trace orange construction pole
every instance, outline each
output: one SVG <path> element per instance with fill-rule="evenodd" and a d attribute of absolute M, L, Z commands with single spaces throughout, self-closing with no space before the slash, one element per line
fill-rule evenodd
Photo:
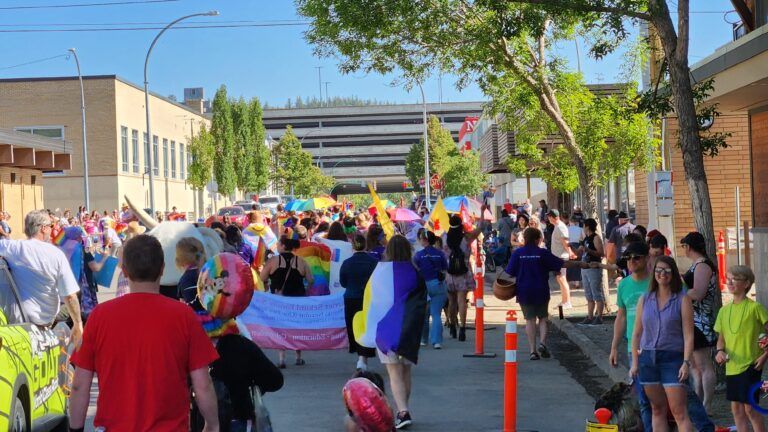
<path fill-rule="evenodd" d="M 483 269 L 484 267 L 481 254 L 481 247 L 480 242 L 476 239 L 475 270 L 475 275 L 476 287 L 474 292 L 475 306 L 475 352 L 472 354 L 465 354 L 464 357 L 476 357 L 491 358 L 496 357 L 496 353 L 484 353 L 484 282 Z"/>
<path fill-rule="evenodd" d="M 506 322 L 505 345 L 504 404 L 504 419 L 503 432 L 516 432 L 517 396 L 517 364 L 516 360 L 517 344 L 517 317 L 515 311 L 511 310 L 507 312 Z"/>
<path fill-rule="evenodd" d="M 726 253 L 724 232 L 720 229 L 717 242 L 717 247 L 716 251 L 718 264 L 718 276 L 720 288 L 721 291 L 725 291 L 727 287 L 726 286 L 726 282 L 727 262 Z"/>

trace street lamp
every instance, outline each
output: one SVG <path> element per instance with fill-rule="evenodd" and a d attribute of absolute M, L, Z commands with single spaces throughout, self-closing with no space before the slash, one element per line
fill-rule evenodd
<path fill-rule="evenodd" d="M 152 139 L 150 117 L 149 93 L 148 88 L 148 64 L 151 53 L 158 40 L 169 28 L 182 21 L 193 17 L 204 16 L 219 16 L 219 11 L 212 10 L 212 11 L 184 16 L 173 21 L 163 28 L 157 35 L 152 42 L 148 50 L 145 61 L 144 70 L 144 83 L 145 103 L 147 134 L 147 139 L 149 143 L 149 150 L 147 155 L 150 169 L 149 176 L 150 209 L 153 213 L 155 209 L 154 192 L 154 174 L 153 170 L 154 166 L 153 156 L 154 148 Z"/>
<path fill-rule="evenodd" d="M 84 190 L 84 202 L 87 209 L 92 210 L 90 204 L 89 181 L 89 176 L 87 155 L 86 122 L 85 102 L 84 95 L 84 89 L 83 82 L 79 60 L 75 48 L 70 48 L 68 51 L 72 53 L 76 63 L 78 74 L 81 93 L 81 106 L 82 128 L 82 140 L 83 162 Z"/>
<path fill-rule="evenodd" d="M 421 92 L 423 107 L 423 132 L 425 163 L 425 197 L 427 205 L 427 209 L 431 211 L 430 188 L 430 179 L 429 158 L 428 135 L 427 105 L 423 88 L 420 82 L 416 82 Z"/>

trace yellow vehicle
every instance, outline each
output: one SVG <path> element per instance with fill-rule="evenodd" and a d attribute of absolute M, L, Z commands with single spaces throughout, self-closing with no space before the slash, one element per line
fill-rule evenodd
<path fill-rule="evenodd" d="M 53 329 L 41 327 L 31 323 L 26 319 L 17 290 L 7 263 L 4 259 L 0 258 L 0 431 L 18 432 L 37 431 L 64 431 L 68 430 L 66 412 L 71 377 L 71 370 L 69 364 L 69 329 L 65 323 L 60 323 Z"/>

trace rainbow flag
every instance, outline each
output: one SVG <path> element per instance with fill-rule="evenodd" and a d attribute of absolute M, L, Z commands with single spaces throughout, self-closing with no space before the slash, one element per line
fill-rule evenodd
<path fill-rule="evenodd" d="M 330 287 L 329 283 L 332 253 L 331 249 L 327 246 L 323 244 L 307 241 L 301 241 L 299 248 L 292 251 L 295 255 L 303 258 L 309 266 L 314 280 L 312 286 L 308 287 L 307 295 L 311 296 L 326 295 L 330 294 Z"/>
<path fill-rule="evenodd" d="M 256 269 L 260 268 L 266 261 L 267 251 L 271 251 L 273 253 L 277 253 L 277 238 L 272 230 L 265 224 L 259 223 L 255 223 L 250 225 L 243 230 L 243 239 L 252 249 L 254 259 L 250 266 Z"/>
<path fill-rule="evenodd" d="M 63 251 L 69 262 L 76 280 L 80 279 L 82 275 L 84 264 L 84 258 L 83 260 L 84 250 L 82 240 L 86 233 L 80 226 L 73 226 L 71 227 L 66 227 L 60 231 L 58 235 L 53 239 L 53 243 L 59 247 Z"/>
<path fill-rule="evenodd" d="M 417 269 L 409 262 L 379 262 L 368 282 L 365 289 L 362 311 L 354 315 L 353 328 L 355 339 L 360 345 L 372 348 L 376 348 L 386 354 L 393 352 L 417 364 L 419 347 L 426 310 L 426 289 L 419 279 Z"/>

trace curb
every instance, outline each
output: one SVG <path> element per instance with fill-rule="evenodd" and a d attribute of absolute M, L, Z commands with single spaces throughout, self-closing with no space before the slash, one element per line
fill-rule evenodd
<path fill-rule="evenodd" d="M 615 368 L 611 367 L 608 361 L 609 354 L 600 348 L 585 335 L 574 325 L 566 319 L 551 319 L 550 322 L 556 327 L 573 343 L 581 350 L 583 354 L 591 360 L 596 366 L 599 369 L 615 382 L 626 382 L 629 375 L 629 369 L 621 364 Z"/>

